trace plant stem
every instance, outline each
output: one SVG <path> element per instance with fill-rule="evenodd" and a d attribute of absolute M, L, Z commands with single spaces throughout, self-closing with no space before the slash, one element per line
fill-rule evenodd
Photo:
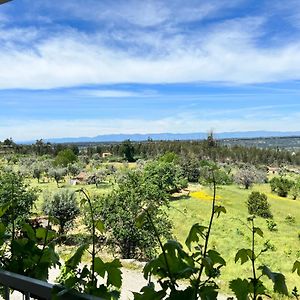
<path fill-rule="evenodd" d="M 96 233 L 94 213 L 91 201 L 87 193 L 82 189 L 80 191 L 83 193 L 86 198 L 89 205 L 90 214 L 92 222 L 92 254 L 91 252 L 92 258 L 92 266 L 91 264 L 92 270 L 92 275 L 91 282 L 93 287 L 95 283 L 95 266 L 96 248 Z"/>
<path fill-rule="evenodd" d="M 256 289 L 257 291 L 257 280 L 255 266 L 255 258 L 254 254 L 255 248 L 255 233 L 254 226 L 254 222 L 253 218 L 251 222 L 252 224 L 252 254 L 251 261 L 252 265 L 253 279 L 253 299 L 256 300 L 257 298 Z"/>
<path fill-rule="evenodd" d="M 156 228 L 148 211 L 146 210 L 147 217 L 150 223 L 154 230 L 155 234 L 156 237 L 158 241 L 163 254 L 166 265 L 167 270 L 169 278 L 170 278 L 172 284 L 171 289 L 174 290 L 176 289 L 176 282 L 173 278 L 170 268 L 167 258 L 167 256 L 164 248 L 162 243 L 158 232 Z"/>
<path fill-rule="evenodd" d="M 216 191 L 216 183 L 214 171 L 212 169 L 213 188 L 213 198 L 211 214 L 208 228 L 205 240 L 205 243 L 203 253 L 202 263 L 201 263 L 199 272 L 195 285 L 195 295 L 194 299 L 196 300 L 198 296 L 198 292 L 201 280 L 202 272 L 203 274 L 204 266 L 203 259 L 205 259 L 206 258 L 209 240 L 211 230 L 213 222 L 215 211 Z"/>

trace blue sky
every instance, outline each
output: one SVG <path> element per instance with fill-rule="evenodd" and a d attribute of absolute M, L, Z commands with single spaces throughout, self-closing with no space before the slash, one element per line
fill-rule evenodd
<path fill-rule="evenodd" d="M 100 134 L 121 133 L 204 132 L 212 129 L 217 132 L 259 130 L 300 131 L 300 2 L 296 0 L 285 1 L 223 0 L 150 1 L 48 0 L 15 0 L 0 7 L 0 140 L 9 137 L 18 140 L 58 137 L 94 136 Z"/>

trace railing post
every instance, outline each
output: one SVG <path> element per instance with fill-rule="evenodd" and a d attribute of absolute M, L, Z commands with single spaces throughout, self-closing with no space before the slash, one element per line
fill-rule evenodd
<path fill-rule="evenodd" d="M 5 300 L 9 300 L 10 298 L 10 291 L 9 287 L 5 285 L 4 287 L 5 291 Z"/>

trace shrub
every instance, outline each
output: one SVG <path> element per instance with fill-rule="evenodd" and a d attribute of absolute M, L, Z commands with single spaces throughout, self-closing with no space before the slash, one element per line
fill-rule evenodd
<path fill-rule="evenodd" d="M 67 230 L 71 228 L 75 219 L 79 215 L 79 210 L 76 199 L 75 194 L 67 189 L 65 189 L 58 192 L 53 195 L 45 195 L 44 200 L 43 209 L 45 213 L 53 217 L 57 220 L 59 227 L 59 233 L 64 234 Z"/>
<path fill-rule="evenodd" d="M 296 221 L 295 217 L 293 216 L 294 215 L 288 214 L 285 219 L 285 222 L 289 224 L 294 224 Z"/>
<path fill-rule="evenodd" d="M 0 205 L 10 204 L 10 207 L 2 217 L 2 221 L 7 224 L 11 223 L 16 224 L 24 220 L 29 217 L 30 211 L 32 207 L 34 202 L 37 198 L 36 191 L 32 189 L 24 182 L 24 178 L 18 173 L 16 173 L 11 170 L 9 172 L 3 171 L 0 172 Z"/>
<path fill-rule="evenodd" d="M 268 229 L 270 231 L 278 231 L 277 224 L 275 221 L 271 220 L 266 220 Z"/>
<path fill-rule="evenodd" d="M 283 197 L 287 197 L 289 192 L 293 186 L 294 185 L 293 181 L 290 180 L 286 178 L 281 177 L 279 178 L 274 177 L 270 182 L 271 189 L 272 191 L 277 193 L 278 196 Z"/>
<path fill-rule="evenodd" d="M 249 214 L 259 216 L 265 218 L 272 218 L 273 216 L 270 210 L 270 205 L 268 202 L 267 197 L 265 194 L 258 192 L 253 192 L 249 195 L 247 203 L 248 209 Z"/>

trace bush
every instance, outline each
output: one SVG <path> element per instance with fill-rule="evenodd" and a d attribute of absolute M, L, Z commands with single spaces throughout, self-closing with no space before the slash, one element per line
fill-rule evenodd
<path fill-rule="evenodd" d="M 53 195 L 45 195 L 44 200 L 43 209 L 46 214 L 51 216 L 55 218 L 59 226 L 59 233 L 64 234 L 67 230 L 71 228 L 75 219 L 79 215 L 79 210 L 74 192 L 72 192 L 67 189 L 58 192 Z"/>
<path fill-rule="evenodd" d="M 268 202 L 267 197 L 265 194 L 258 192 L 253 192 L 249 195 L 247 203 L 248 209 L 249 214 L 259 216 L 265 218 L 272 218 L 273 216 L 270 210 L 270 205 Z"/>
<path fill-rule="evenodd" d="M 274 177 L 270 182 L 271 189 L 272 191 L 277 193 L 278 196 L 283 197 L 287 197 L 289 192 L 293 186 L 294 184 L 294 182 L 288 179 L 282 177 L 278 178 L 279 177 Z"/>
<path fill-rule="evenodd" d="M 268 230 L 273 232 L 274 231 L 278 231 L 277 224 L 277 223 L 272 220 L 266 220 L 267 224 Z"/>
<path fill-rule="evenodd" d="M 288 224 L 294 224 L 296 221 L 295 217 L 293 215 L 289 214 L 288 214 L 285 219 L 285 222 Z"/>
<path fill-rule="evenodd" d="M 16 224 L 28 218 L 32 207 L 34 202 L 38 198 L 35 190 L 30 188 L 24 181 L 24 179 L 21 175 L 10 170 L 9 172 L 3 171 L 0 172 L 0 205 L 10 204 L 10 207 L 2 217 L 2 221 L 6 224 L 10 224 L 12 223 Z"/>

